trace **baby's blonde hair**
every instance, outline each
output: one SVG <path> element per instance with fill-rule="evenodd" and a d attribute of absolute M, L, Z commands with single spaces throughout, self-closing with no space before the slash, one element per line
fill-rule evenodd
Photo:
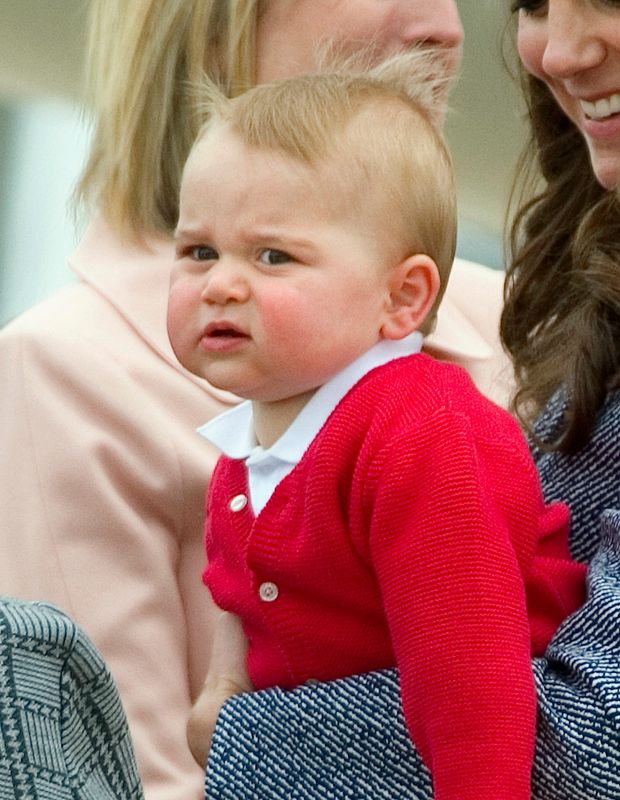
<path fill-rule="evenodd" d="M 119 234 L 137 236 L 149 231 L 172 231 L 178 219 L 178 198 L 182 168 L 204 118 L 199 113 L 202 103 L 194 88 L 202 82 L 205 71 L 228 97 L 244 91 L 255 83 L 255 39 L 259 0 L 92 0 L 88 61 L 91 108 L 94 114 L 94 127 L 90 155 L 76 190 L 76 198 L 101 209 L 108 221 Z"/>
<path fill-rule="evenodd" d="M 257 87 L 232 100 L 226 98 L 213 87 L 210 92 L 210 114 L 200 138 L 223 123 L 249 147 L 279 152 L 324 172 L 351 204 L 368 197 L 379 206 L 381 224 L 386 225 L 394 245 L 394 256 L 400 259 L 423 252 L 434 260 L 440 273 L 441 289 L 432 317 L 447 283 L 455 252 L 456 234 L 456 202 L 451 158 L 438 125 L 444 109 L 443 80 L 435 81 L 428 63 L 428 53 L 413 53 L 397 55 L 376 69 L 362 74 L 345 70 L 291 78 Z"/>

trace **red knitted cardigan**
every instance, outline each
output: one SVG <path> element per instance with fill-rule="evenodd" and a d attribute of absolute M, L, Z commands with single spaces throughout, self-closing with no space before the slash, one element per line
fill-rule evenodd
<path fill-rule="evenodd" d="M 206 540 L 208 564 L 203 577 L 218 605 L 241 616 L 249 642 L 248 669 L 254 687 L 293 687 L 311 679 L 327 680 L 395 665 L 399 667 L 403 708 L 410 734 L 432 774 L 435 800 L 524 800 L 528 798 L 537 708 L 529 652 L 540 653 L 563 618 L 583 601 L 584 567 L 567 559 L 567 508 L 560 504 L 544 507 L 536 471 L 523 436 L 512 417 L 479 394 L 463 370 L 417 354 L 372 370 L 342 399 L 293 471 L 281 483 L 256 519 L 248 502 L 245 463 L 221 457 L 213 476 L 208 498 Z"/>

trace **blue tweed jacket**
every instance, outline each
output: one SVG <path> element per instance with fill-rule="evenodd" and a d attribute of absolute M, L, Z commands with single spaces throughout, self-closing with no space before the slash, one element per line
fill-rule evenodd
<path fill-rule="evenodd" d="M 533 778 L 534 800 L 620 800 L 620 390 L 611 394 L 600 414 L 590 445 L 573 457 L 534 450 L 547 500 L 562 499 L 570 505 L 572 514 L 571 547 L 574 557 L 590 562 L 587 602 L 557 632 L 544 658 L 533 662 L 539 701 L 538 739 Z M 206 772 L 205 797 L 209 800 L 282 800 L 405 800 L 432 800 L 431 778 L 409 740 L 400 708 L 397 672 L 383 671 L 284 692 L 276 689 L 244 695 L 227 702 L 220 715 Z M 562 421 L 563 401 L 557 396 L 540 418 L 537 433 L 544 438 L 553 435 Z"/>
<path fill-rule="evenodd" d="M 143 796 L 132 749 L 126 720 L 115 685 L 99 654 L 78 626 L 63 613 L 47 603 L 29 603 L 9 598 L 0 598 L 0 800 L 142 800 Z"/>

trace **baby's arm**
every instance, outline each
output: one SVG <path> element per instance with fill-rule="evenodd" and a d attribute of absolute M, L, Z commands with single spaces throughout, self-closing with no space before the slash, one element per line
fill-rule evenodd
<path fill-rule="evenodd" d="M 383 671 L 295 689 L 290 692 L 272 689 L 230 698 L 218 714 L 209 761 L 205 800 L 280 800 L 284 797 L 324 800 L 326 787 L 339 787 L 341 797 L 354 797 L 358 800 L 393 800 L 398 797 L 427 800 L 433 798 L 428 772 L 410 742 L 400 707 L 398 676 L 395 671 Z M 532 800 L 617 800 L 620 795 L 620 726 L 617 711 L 620 688 L 620 645 L 617 622 L 620 617 L 620 510 L 605 515 L 602 545 L 589 572 L 589 595 L 585 604 L 557 632 L 545 658 L 534 661 L 540 713 L 532 785 Z"/>
<path fill-rule="evenodd" d="M 211 746 L 214 724 L 221 707 L 226 700 L 235 695 L 253 690 L 246 670 L 247 642 L 238 618 L 227 612 L 221 612 L 216 623 L 210 665 L 201 692 L 191 710 L 187 726 L 187 738 L 189 747 L 196 762 L 202 767 L 206 764 Z"/>
<path fill-rule="evenodd" d="M 533 466 L 506 448 L 489 461 L 488 444 L 473 435 L 468 418 L 441 408 L 413 436 L 409 430 L 389 445 L 373 467 L 374 483 L 368 482 L 374 498 L 371 552 L 381 589 L 400 675 L 404 713 L 414 741 L 433 776 L 435 798 L 512 800 L 529 797 L 529 780 L 534 749 L 536 702 L 530 659 L 530 640 L 523 581 L 511 536 L 516 522 L 498 500 L 495 472 L 507 474 L 524 495 L 519 501 L 519 534 L 535 540 L 541 498 L 535 482 L 532 486 Z"/>

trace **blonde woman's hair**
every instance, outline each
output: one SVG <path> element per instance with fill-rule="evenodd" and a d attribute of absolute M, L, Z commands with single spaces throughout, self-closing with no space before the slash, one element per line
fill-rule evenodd
<path fill-rule="evenodd" d="M 208 118 L 200 138 L 224 124 L 248 146 L 282 153 L 314 168 L 326 175 L 352 206 L 369 198 L 379 210 L 381 223 L 387 227 L 397 259 L 420 252 L 429 255 L 438 266 L 443 294 L 454 258 L 456 237 L 456 200 L 451 159 L 438 125 L 444 110 L 444 75 L 430 68 L 428 51 L 416 51 L 396 56 L 363 74 L 345 70 L 297 77 L 259 86 L 232 100 L 226 98 L 216 88 L 211 86 Z"/>
<path fill-rule="evenodd" d="M 153 231 L 169 232 L 174 228 L 178 215 L 178 198 L 182 168 L 204 118 L 199 113 L 201 102 L 195 87 L 201 84 L 205 71 L 227 96 L 235 96 L 255 83 L 255 39 L 259 0 L 92 0 L 88 54 L 89 91 L 94 125 L 90 155 L 76 190 L 76 199 L 100 210 L 119 235 L 134 237 Z"/>

